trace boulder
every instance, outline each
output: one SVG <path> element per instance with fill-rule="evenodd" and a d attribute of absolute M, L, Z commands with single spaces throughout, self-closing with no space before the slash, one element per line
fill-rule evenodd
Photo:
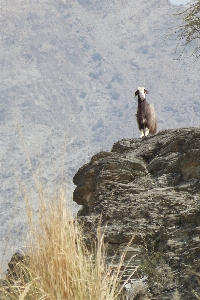
<path fill-rule="evenodd" d="M 108 261 L 112 260 L 113 256 L 118 257 L 126 248 L 126 255 L 124 265 L 126 277 L 134 268 L 138 268 L 129 281 L 143 280 L 148 287 L 150 299 L 171 299 L 175 296 L 179 299 L 190 300 L 197 299 L 195 293 L 200 295 L 199 279 L 200 269 L 200 128 L 184 128 L 160 131 L 157 135 L 150 136 L 139 139 L 124 139 L 115 143 L 112 148 L 111 152 L 101 152 L 93 156 L 90 162 L 79 169 L 74 178 L 75 188 L 73 201 L 83 206 L 78 213 L 78 219 L 83 225 L 86 238 L 95 237 L 97 229 L 100 223 L 104 233 L 105 241 L 108 245 Z"/>

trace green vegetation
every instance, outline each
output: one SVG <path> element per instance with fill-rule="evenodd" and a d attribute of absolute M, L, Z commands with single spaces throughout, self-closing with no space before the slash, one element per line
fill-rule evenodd
<path fill-rule="evenodd" d="M 199 44 L 200 34 L 200 0 L 191 0 L 188 4 L 186 9 L 182 12 L 178 14 L 178 15 L 182 17 L 183 23 L 184 24 L 180 26 L 178 33 L 178 39 L 180 43 L 179 44 L 183 41 L 183 44 L 184 48 L 183 52 L 185 51 L 187 46 L 193 42 L 194 42 L 194 49 L 192 55 L 195 55 L 197 59 L 200 55 L 200 48 Z"/>
<path fill-rule="evenodd" d="M 166 290 L 170 289 L 175 286 L 175 282 L 174 273 L 166 262 L 164 258 L 164 257 L 163 253 L 158 252 L 154 252 L 150 255 L 143 256 L 143 260 L 140 266 L 139 270 L 148 277 L 148 282 L 151 287 L 157 292 L 160 293 L 164 290 Z"/>

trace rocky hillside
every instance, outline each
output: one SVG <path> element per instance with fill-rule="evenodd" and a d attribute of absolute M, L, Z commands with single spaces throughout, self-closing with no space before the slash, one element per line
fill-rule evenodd
<path fill-rule="evenodd" d="M 86 236 L 95 236 L 97 227 L 100 221 L 105 231 L 105 240 L 108 244 L 108 258 L 112 259 L 115 252 L 119 253 L 124 250 L 130 239 L 126 261 L 134 256 L 127 269 L 127 274 L 136 266 L 140 265 L 138 272 L 134 274 L 132 283 L 139 281 L 148 286 L 150 299 L 175 299 L 192 300 L 199 299 L 195 295 L 200 295 L 200 287 L 199 283 L 200 265 L 199 249 L 200 241 L 200 128 L 184 128 L 184 129 L 160 131 L 157 135 L 141 139 L 124 139 L 114 144 L 111 152 L 101 152 L 93 156 L 90 162 L 79 169 L 74 178 L 74 183 L 77 187 L 74 192 L 74 201 L 83 206 L 78 215 L 79 220 L 83 222 Z"/>
<path fill-rule="evenodd" d="M 4 246 L 11 244 L 15 249 L 21 247 L 22 235 L 26 227 L 24 205 L 21 194 L 25 187 L 31 197 L 33 208 L 37 214 L 37 195 L 32 178 L 32 171 L 36 172 L 40 180 L 50 194 L 61 181 L 62 171 L 69 186 L 69 198 L 73 191 L 72 178 L 76 170 L 96 152 L 109 149 L 114 142 L 123 138 L 131 138 L 139 136 L 135 120 L 136 102 L 133 96 L 138 85 L 145 85 L 150 92 L 148 100 L 155 105 L 158 116 L 158 130 L 188 126 L 199 126 L 199 78 L 200 64 L 191 60 L 177 60 L 178 56 L 175 52 L 177 42 L 174 33 L 181 20 L 173 14 L 179 9 L 167 0 L 100 0 L 46 0 L 40 1 L 2 0 L 0 17 L 1 27 L 0 62 L 1 66 L 0 83 L 0 174 L 1 182 L 0 205 L 0 257 L 4 250 Z M 64 144 L 66 132 L 67 136 L 66 150 Z M 29 156 L 32 167 L 27 160 L 27 152 Z M 22 146 L 23 140 L 26 145 L 26 149 Z M 15 124 L 18 123 L 21 133 Z"/>

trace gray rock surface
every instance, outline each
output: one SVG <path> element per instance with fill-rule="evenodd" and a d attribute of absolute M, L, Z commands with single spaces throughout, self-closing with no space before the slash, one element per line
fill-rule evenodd
<path fill-rule="evenodd" d="M 127 243 L 132 239 L 131 243 L 128 248 L 127 259 L 136 254 L 128 268 L 141 265 L 141 273 L 138 273 L 138 277 L 147 276 L 147 282 L 152 299 L 172 299 L 176 292 L 182 295 L 180 299 L 189 300 L 196 299 L 195 293 L 200 292 L 198 278 L 200 271 L 200 135 L 200 128 L 181 128 L 183 129 L 161 131 L 156 135 L 140 139 L 124 139 L 114 144 L 111 152 L 101 152 L 91 158 L 90 162 L 79 169 L 74 178 L 74 183 L 77 187 L 74 192 L 74 201 L 83 206 L 78 215 L 79 220 L 83 222 L 86 236 L 95 236 L 97 227 L 100 221 L 105 232 L 105 240 L 108 244 L 108 257 L 110 260 L 115 252 L 119 253 L 124 250 Z"/>

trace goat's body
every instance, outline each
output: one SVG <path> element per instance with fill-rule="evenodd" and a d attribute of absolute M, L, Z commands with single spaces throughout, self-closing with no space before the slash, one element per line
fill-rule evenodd
<path fill-rule="evenodd" d="M 137 93 L 138 97 L 138 103 L 137 114 L 136 114 L 138 126 L 140 131 L 141 131 L 141 136 L 139 137 L 146 136 L 150 133 L 151 134 L 155 134 L 157 130 L 157 122 L 156 113 L 153 105 L 148 103 L 147 103 L 145 98 L 141 99 L 139 93 Z"/>

